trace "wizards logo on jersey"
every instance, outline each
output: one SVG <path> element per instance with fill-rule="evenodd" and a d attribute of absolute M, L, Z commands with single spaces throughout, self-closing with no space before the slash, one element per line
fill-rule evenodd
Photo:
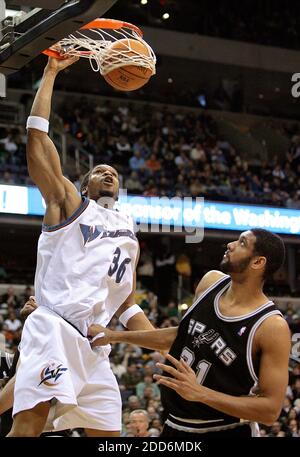
<path fill-rule="evenodd" d="M 49 387 L 53 387 L 53 386 L 57 385 L 59 379 L 68 369 L 69 368 L 62 367 L 62 363 L 59 364 L 52 362 L 44 368 L 43 369 L 40 374 L 41 381 L 38 385 L 39 387 L 42 383 L 43 384 Z"/>
<path fill-rule="evenodd" d="M 88 243 L 94 240 L 100 236 L 100 238 L 109 238 L 128 237 L 136 241 L 137 239 L 134 233 L 128 229 L 119 229 L 111 231 L 105 230 L 103 226 L 99 225 L 89 226 L 84 224 L 79 224 L 83 236 L 84 242 L 84 247 Z"/>
<path fill-rule="evenodd" d="M 88 244 L 87 243 L 92 241 L 96 239 L 101 233 L 104 229 L 104 227 L 100 225 L 93 226 L 89 226 L 84 224 L 79 224 L 84 240 L 84 245 Z"/>

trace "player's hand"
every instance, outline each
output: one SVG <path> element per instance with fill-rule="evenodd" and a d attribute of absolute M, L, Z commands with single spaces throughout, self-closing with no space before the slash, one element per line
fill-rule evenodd
<path fill-rule="evenodd" d="M 69 57 L 69 59 L 66 55 L 66 58 L 62 59 L 58 59 L 51 57 L 49 57 L 47 65 L 45 71 L 51 71 L 55 73 L 58 73 L 73 64 L 79 60 L 78 56 L 73 57 Z"/>
<path fill-rule="evenodd" d="M 97 324 L 92 324 L 88 329 L 88 337 L 91 341 L 91 347 L 102 346 L 109 344 L 113 339 L 113 334 L 114 332 L 102 326 Z"/>
<path fill-rule="evenodd" d="M 23 307 L 20 312 L 21 317 L 25 319 L 27 318 L 29 314 L 31 314 L 38 306 L 37 304 L 34 296 L 30 296 L 28 301 L 27 301 Z"/>
<path fill-rule="evenodd" d="M 166 357 L 174 366 L 174 367 L 160 363 L 155 364 L 165 372 L 170 374 L 171 377 L 160 375 L 155 374 L 153 377 L 160 384 L 170 388 L 176 391 L 180 396 L 189 401 L 201 401 L 201 391 L 206 388 L 198 384 L 196 374 L 182 358 L 180 361 L 177 360 L 169 354 L 167 354 Z"/>

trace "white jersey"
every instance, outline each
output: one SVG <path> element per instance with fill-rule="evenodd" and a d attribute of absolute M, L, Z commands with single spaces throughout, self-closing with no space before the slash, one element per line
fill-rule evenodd
<path fill-rule="evenodd" d="M 138 243 L 134 233 L 133 220 L 128 216 L 117 211 L 103 208 L 92 200 L 84 199 L 82 204 L 72 217 L 62 224 L 50 227 L 44 225 L 42 233 L 39 239 L 35 280 L 35 291 L 37 303 L 50 309 L 71 323 L 86 336 L 89 324 L 96 323 L 106 326 L 116 311 L 131 293 L 133 285 L 133 276 L 138 249 Z"/>

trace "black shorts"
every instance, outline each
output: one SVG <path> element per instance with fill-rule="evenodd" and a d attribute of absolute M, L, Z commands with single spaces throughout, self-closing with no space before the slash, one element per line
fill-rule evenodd
<path fill-rule="evenodd" d="M 12 408 L 1 415 L 0 422 L 0 437 L 4 437 L 10 432 L 12 425 L 13 422 L 12 417 Z"/>
<path fill-rule="evenodd" d="M 228 430 L 220 431 L 214 431 L 202 433 L 196 433 L 181 431 L 171 427 L 165 424 L 162 432 L 160 436 L 162 438 L 171 438 L 176 439 L 180 437 L 181 438 L 197 440 L 201 439 L 230 438 L 248 438 L 252 436 L 251 428 L 249 424 L 240 425 L 234 428 Z"/>

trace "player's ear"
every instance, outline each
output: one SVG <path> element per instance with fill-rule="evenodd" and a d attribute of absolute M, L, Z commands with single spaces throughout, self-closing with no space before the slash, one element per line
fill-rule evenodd
<path fill-rule="evenodd" d="M 256 269 L 260 269 L 265 268 L 267 260 L 266 257 L 262 256 L 257 256 L 259 257 L 256 257 L 253 263 L 253 267 Z"/>

